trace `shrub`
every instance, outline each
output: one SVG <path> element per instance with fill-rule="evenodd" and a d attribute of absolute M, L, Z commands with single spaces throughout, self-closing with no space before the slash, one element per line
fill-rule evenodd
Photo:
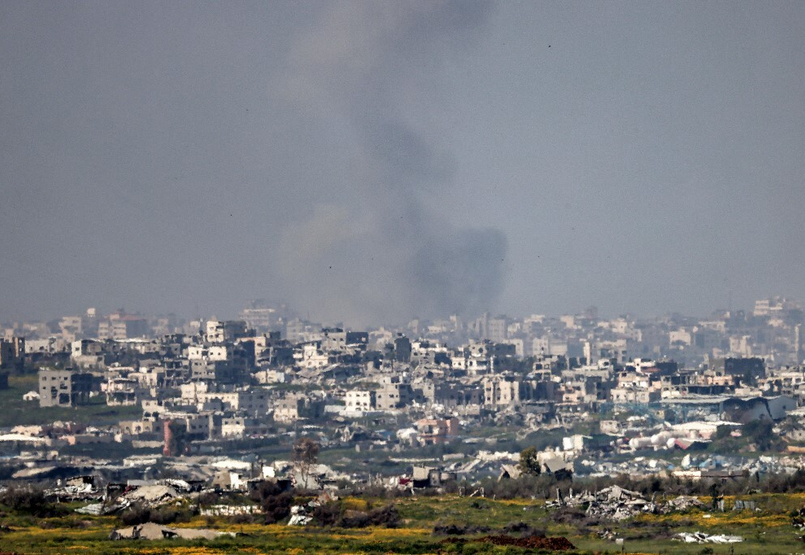
<path fill-rule="evenodd" d="M 120 519 L 123 524 L 130 526 L 151 522 L 162 525 L 166 525 L 189 520 L 191 516 L 190 511 L 183 510 L 180 508 L 162 506 L 164 507 L 150 508 L 139 505 L 134 505 L 126 510 L 120 515 Z"/>
<path fill-rule="evenodd" d="M 259 521 L 255 518 L 259 515 L 247 514 L 239 514 L 231 517 L 231 521 L 236 524 L 249 524 L 256 523 Z"/>
<path fill-rule="evenodd" d="M 335 501 L 324 503 L 314 508 L 312 515 L 316 523 L 322 526 L 334 526 L 342 519 L 343 509 L 342 503 Z"/>
<path fill-rule="evenodd" d="M 259 502 L 263 510 L 266 524 L 274 524 L 286 518 L 290 515 L 291 508 L 294 503 L 294 495 L 289 491 L 285 491 L 277 484 L 273 482 L 265 481 L 249 495 L 253 501 Z"/>
<path fill-rule="evenodd" d="M 518 533 L 524 536 L 545 536 L 545 530 L 533 528 L 528 524 L 522 521 L 510 523 L 503 527 L 502 532 L 506 534 Z"/>
<path fill-rule="evenodd" d="M 39 489 L 31 487 L 11 487 L 0 496 L 0 504 L 1 504 L 15 511 L 28 514 L 39 517 L 43 517 L 56 516 L 62 512 L 53 505 L 47 501 L 43 491 Z"/>
<path fill-rule="evenodd" d="M 369 512 L 369 523 L 374 526 L 383 526 L 387 528 L 398 528 L 401 522 L 399 513 L 395 505 L 389 504 Z"/>
<path fill-rule="evenodd" d="M 223 499 L 221 495 L 213 491 L 205 491 L 200 494 L 197 501 L 199 505 L 212 505 L 216 504 L 221 503 Z"/>
<path fill-rule="evenodd" d="M 123 524 L 127 526 L 139 525 L 151 521 L 151 510 L 140 505 L 136 505 L 130 507 L 120 514 L 120 519 Z"/>
<path fill-rule="evenodd" d="M 183 512 L 179 509 L 168 507 L 161 507 L 156 509 L 151 509 L 151 521 L 158 524 L 165 525 L 170 524 L 184 520 L 187 520 Z"/>
<path fill-rule="evenodd" d="M 325 503 L 315 508 L 312 514 L 317 524 L 324 526 L 335 526 L 343 528 L 363 528 L 369 526 L 376 526 L 390 528 L 398 528 L 401 522 L 399 512 L 392 503 L 369 511 L 346 509 L 342 501 Z"/>

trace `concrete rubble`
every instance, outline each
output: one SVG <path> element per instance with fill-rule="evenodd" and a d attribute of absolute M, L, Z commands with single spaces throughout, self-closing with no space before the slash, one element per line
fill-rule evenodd
<path fill-rule="evenodd" d="M 97 516 L 107 514 L 105 511 L 106 508 L 103 503 L 92 503 L 85 506 L 75 509 L 75 513 Z"/>
<path fill-rule="evenodd" d="M 662 503 L 655 502 L 654 498 L 647 499 L 639 493 L 616 486 L 612 486 L 591 494 L 587 491 L 574 495 L 571 489 L 568 496 L 563 496 L 557 490 L 557 498 L 546 503 L 546 508 L 553 509 L 564 507 L 574 507 L 587 506 L 586 512 L 588 516 L 617 521 L 627 519 L 642 513 L 664 514 L 672 512 L 686 511 L 694 508 L 703 509 L 704 505 L 696 498 L 691 496 L 680 496 Z"/>
<path fill-rule="evenodd" d="M 96 496 L 92 499 L 103 499 L 99 502 L 92 503 L 76 509 L 77 513 L 97 516 L 117 513 L 133 505 L 139 505 L 150 508 L 159 506 L 177 499 L 184 497 L 174 486 L 162 484 L 150 484 L 152 485 L 128 486 L 124 492 L 114 499 L 107 496 L 103 498 Z"/>
<path fill-rule="evenodd" d="M 171 486 L 156 484 L 158 485 L 149 485 L 143 486 L 123 494 L 120 499 L 131 504 L 138 503 L 151 507 L 160 505 L 179 497 L 178 492 Z"/>
<path fill-rule="evenodd" d="M 67 501 L 80 501 L 97 500 L 102 497 L 102 493 L 98 486 L 96 476 L 77 476 L 66 480 L 63 484 L 59 480 L 59 486 L 45 491 L 46 497 L 60 502 Z"/>
<path fill-rule="evenodd" d="M 148 540 L 156 540 L 176 538 L 185 539 L 202 539 L 211 540 L 223 536 L 235 537 L 235 533 L 229 532 L 222 532 L 208 529 L 174 528 L 168 527 L 149 522 L 141 525 L 113 530 L 109 539 L 118 540 L 126 539 L 131 540 L 143 539 Z"/>
<path fill-rule="evenodd" d="M 704 505 L 696 496 L 689 496 L 681 495 L 673 499 L 666 501 L 663 507 L 665 513 L 670 512 L 683 512 L 695 508 L 704 509 Z"/>
<path fill-rule="evenodd" d="M 291 516 L 288 523 L 288 526 L 304 526 L 310 523 L 313 519 L 313 517 L 308 515 L 305 507 L 300 505 L 296 505 L 291 508 Z"/>
<path fill-rule="evenodd" d="M 720 534 L 716 535 L 710 535 L 700 532 L 683 532 L 675 535 L 673 539 L 678 541 L 682 541 L 686 543 L 713 543 L 720 544 L 739 543 L 744 541 L 744 538 L 740 536 L 733 536 Z"/>
<path fill-rule="evenodd" d="M 657 507 L 653 502 L 649 502 L 638 493 L 615 486 L 600 490 L 594 494 L 586 491 L 577 495 L 570 494 L 564 497 L 559 494 L 556 500 L 546 503 L 546 508 L 573 507 L 578 507 L 582 505 L 587 505 L 586 514 L 592 516 L 613 520 L 623 520 L 642 512 L 657 513 Z"/>
<path fill-rule="evenodd" d="M 307 505 L 296 505 L 291 508 L 291 516 L 287 526 L 304 526 L 309 524 L 314 518 L 308 514 L 311 510 L 321 506 L 327 503 L 337 501 L 338 497 L 331 493 L 325 491 L 316 498 L 308 502 Z"/>
<path fill-rule="evenodd" d="M 758 510 L 757 504 L 755 501 L 735 500 L 733 508 L 734 511 L 751 510 Z"/>
<path fill-rule="evenodd" d="M 237 516 L 257 514 L 261 512 L 261 507 L 257 505 L 214 505 L 207 507 L 201 508 L 200 511 L 201 516 Z"/>

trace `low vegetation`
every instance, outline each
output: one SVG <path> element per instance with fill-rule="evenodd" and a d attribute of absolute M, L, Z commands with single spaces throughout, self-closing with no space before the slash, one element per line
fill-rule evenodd
<path fill-rule="evenodd" d="M 498 499 L 452 495 L 402 497 L 391 500 L 373 497 L 345 497 L 320 504 L 309 511 L 314 520 L 307 526 L 293 527 L 285 525 L 293 505 L 309 503 L 317 497 L 266 488 L 251 497 L 262 504 L 265 513 L 259 518 L 201 516 L 191 505 L 145 510 L 141 508 L 129 509 L 116 516 L 84 516 L 72 512 L 78 505 L 49 503 L 37 490 L 9 490 L 0 497 L 0 543 L 4 551 L 20 553 L 68 553 L 87 549 L 95 553 L 410 553 L 532 553 L 537 549 L 566 544 L 561 540 L 528 540 L 535 537 L 565 538 L 577 553 L 621 553 L 621 547 L 613 539 L 623 538 L 625 552 L 698 554 L 709 548 L 716 553 L 730 553 L 730 546 L 686 544 L 672 539 L 677 532 L 740 535 L 746 540 L 733 546 L 734 553 L 752 554 L 791 553 L 803 551 L 802 533 L 793 526 L 805 501 L 805 493 L 760 493 L 726 497 L 728 508 L 738 499 L 754 501 L 755 510 L 712 512 L 708 496 L 701 496 L 706 508 L 662 515 L 644 514 L 619 522 L 607 522 L 587 516 L 582 508 L 548 510 L 542 500 L 528 498 Z M 149 520 L 181 527 L 210 528 L 235 532 L 236 536 L 206 541 L 164 540 L 115 541 L 108 539 L 111 529 Z"/>
<path fill-rule="evenodd" d="M 79 424 L 91 424 L 97 426 L 116 424 L 121 420 L 139 418 L 143 413 L 139 406 L 107 406 L 104 397 L 93 397 L 88 405 L 77 407 L 44 407 L 40 408 L 37 401 L 26 401 L 21 398 L 26 392 L 38 390 L 38 378 L 36 374 L 25 374 L 9 376 L 9 388 L 0 390 L 0 405 L 3 409 L 0 413 L 0 428 L 6 428 L 18 425 L 46 425 L 58 421 L 70 421 Z"/>

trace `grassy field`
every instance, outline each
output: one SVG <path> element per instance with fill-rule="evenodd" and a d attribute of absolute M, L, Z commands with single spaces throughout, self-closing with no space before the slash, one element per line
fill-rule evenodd
<path fill-rule="evenodd" d="M 57 421 L 68 421 L 99 426 L 114 424 L 121 420 L 140 418 L 142 412 L 139 406 L 113 407 L 106 406 L 104 398 L 99 397 L 93 398 L 89 405 L 78 407 L 55 407 L 39 408 L 37 401 L 23 401 L 22 396 L 29 391 L 38 389 L 38 377 L 34 375 L 11 375 L 9 381 L 9 389 L 0 390 L 0 428 L 6 428 L 18 425 L 30 425 L 47 424 Z"/>
<path fill-rule="evenodd" d="M 0 515 L 0 551 L 20 553 L 74 553 L 90 550 L 93 554 L 116 553 L 212 554 L 225 553 L 275 553 L 292 554 L 315 553 L 527 553 L 522 547 L 498 546 L 472 541 L 480 536 L 500 533 L 508 525 L 521 522 L 550 536 L 565 536 L 577 547 L 577 553 L 621 553 L 621 546 L 598 537 L 598 531 L 608 528 L 625 540 L 624 551 L 628 553 L 659 553 L 700 554 L 705 553 L 764 554 L 805 552 L 805 545 L 791 524 L 790 513 L 805 505 L 804 495 L 758 495 L 751 497 L 760 507 L 757 511 L 710 513 L 698 510 L 668 515 L 644 515 L 619 523 L 591 523 L 587 520 L 548 510 L 530 500 L 501 501 L 451 496 L 406 498 L 395 501 L 404 525 L 396 529 L 375 528 L 349 529 L 232 523 L 222 518 L 198 517 L 176 526 L 214 528 L 238 533 L 238 537 L 204 541 L 159 540 L 115 541 L 107 539 L 111 529 L 122 526 L 116 517 L 90 517 L 74 514 L 60 518 L 38 518 L 5 512 Z M 671 539 L 672 535 L 681 531 L 737 535 L 745 538 L 744 542 L 730 545 L 686 544 Z M 433 535 L 434 527 L 451 524 L 468 529 L 464 536 Z M 350 506 L 367 507 L 366 499 L 349 499 Z M 368 500 L 369 505 L 381 506 L 386 500 Z"/>

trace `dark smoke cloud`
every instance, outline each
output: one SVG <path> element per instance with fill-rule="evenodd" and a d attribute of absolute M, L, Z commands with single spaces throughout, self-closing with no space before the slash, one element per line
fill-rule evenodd
<path fill-rule="evenodd" d="M 445 216 L 428 208 L 428 194 L 449 184 L 455 174 L 454 156 L 439 144 L 439 130 L 430 125 L 427 117 L 436 107 L 439 68 L 452 56 L 461 56 L 483 29 L 489 10 L 487 2 L 429 2 L 333 4 L 317 25 L 299 39 L 291 55 L 292 71 L 288 74 L 286 92 L 294 105 L 314 118 L 344 120 L 351 136 L 344 138 L 352 146 L 348 172 L 355 184 L 343 199 L 313 200 L 308 216 L 290 225 L 282 236 L 279 259 L 296 305 L 326 319 L 344 319 L 348 322 L 389 321 L 473 312 L 489 307 L 502 288 L 502 266 L 508 245 L 504 234 L 496 229 L 450 226 Z M 313 187 L 314 191 L 329 186 L 324 182 Z"/>

